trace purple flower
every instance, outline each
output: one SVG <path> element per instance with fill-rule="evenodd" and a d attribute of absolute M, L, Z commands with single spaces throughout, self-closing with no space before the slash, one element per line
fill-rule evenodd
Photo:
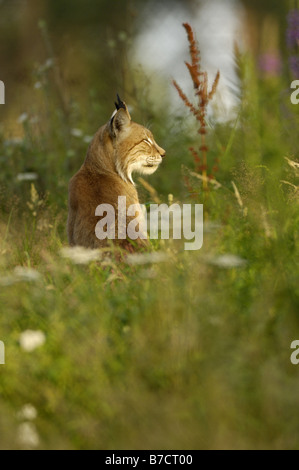
<path fill-rule="evenodd" d="M 289 57 L 289 66 L 292 73 L 294 77 L 299 78 L 299 56 L 293 55 Z"/>
<path fill-rule="evenodd" d="M 281 60 L 279 56 L 277 54 L 273 53 L 265 53 L 265 54 L 260 55 L 258 64 L 261 71 L 269 75 L 276 76 L 280 75 L 281 69 Z"/>
<path fill-rule="evenodd" d="M 297 9 L 292 9 L 287 16 L 287 25 L 288 23 L 286 35 L 287 45 L 289 49 L 291 49 L 299 45 L 299 10 Z"/>

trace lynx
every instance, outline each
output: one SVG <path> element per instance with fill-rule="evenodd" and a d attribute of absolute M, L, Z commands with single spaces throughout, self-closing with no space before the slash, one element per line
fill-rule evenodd
<path fill-rule="evenodd" d="M 70 179 L 69 190 L 69 209 L 67 227 L 69 242 L 71 246 L 78 245 L 89 248 L 97 248 L 105 246 L 107 240 L 98 239 L 95 232 L 95 227 L 100 218 L 95 215 L 96 207 L 103 204 L 112 205 L 115 211 L 115 225 L 117 229 L 118 217 L 117 205 L 119 196 L 126 196 L 126 205 L 139 204 L 138 194 L 132 178 L 132 172 L 138 172 L 142 174 L 151 174 L 155 172 L 165 156 L 165 151 L 156 143 L 152 134 L 148 129 L 132 121 L 127 106 L 117 95 L 116 109 L 107 123 L 99 128 L 89 146 L 85 160 L 78 172 Z M 115 243 L 127 249 L 132 246 L 129 240 L 120 240 L 116 238 Z M 136 239 L 137 245 L 147 245 L 148 240 Z M 130 217 L 126 216 L 125 224 L 130 223 Z"/>

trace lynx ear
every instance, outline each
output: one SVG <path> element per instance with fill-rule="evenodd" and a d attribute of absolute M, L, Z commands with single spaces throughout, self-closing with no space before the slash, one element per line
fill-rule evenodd
<path fill-rule="evenodd" d="M 120 132 L 130 125 L 131 120 L 130 119 L 128 115 L 124 109 L 120 108 L 119 110 L 115 112 L 110 121 L 110 131 L 113 136 L 115 136 Z"/>
<path fill-rule="evenodd" d="M 128 110 L 127 106 L 120 98 L 118 94 L 117 95 L 117 101 L 115 102 L 115 106 L 117 111 L 122 108 L 123 109 L 125 110 L 128 115 L 128 116 L 131 121 L 131 117 Z"/>
<path fill-rule="evenodd" d="M 110 120 L 110 131 L 114 137 L 118 132 L 119 132 L 129 126 L 131 119 L 131 117 L 128 110 L 126 105 L 120 98 L 118 94 L 117 95 L 117 102 L 115 102 L 116 109 L 112 115 L 111 119 Z"/>

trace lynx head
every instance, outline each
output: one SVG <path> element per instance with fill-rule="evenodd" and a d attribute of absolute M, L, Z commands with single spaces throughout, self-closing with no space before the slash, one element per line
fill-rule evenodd
<path fill-rule="evenodd" d="M 116 109 L 113 114 L 108 124 L 109 128 L 109 133 L 113 144 L 116 169 L 120 176 L 126 181 L 133 183 L 132 177 L 132 173 L 136 171 L 142 174 L 151 174 L 155 172 L 165 155 L 165 150 L 158 145 L 155 141 L 152 133 L 144 127 L 132 121 L 126 105 L 117 95 Z"/>

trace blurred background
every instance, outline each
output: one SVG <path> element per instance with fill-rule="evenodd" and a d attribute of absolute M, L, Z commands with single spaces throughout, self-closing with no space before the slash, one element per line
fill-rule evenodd
<path fill-rule="evenodd" d="M 221 113 L 228 112 L 235 102 L 238 92 L 238 81 L 234 60 L 234 46 L 250 51 L 260 63 L 263 71 L 271 66 L 278 71 L 281 54 L 285 48 L 285 28 L 287 1 L 206 0 L 142 0 L 116 0 L 112 3 L 105 0 L 73 1 L 71 6 L 66 0 L 0 0 L 0 75 L 6 86 L 6 106 L 1 106 L 1 124 L 6 133 L 19 134 L 23 127 L 17 125 L 16 119 L 29 106 L 33 108 L 40 99 L 41 75 L 47 69 L 53 69 L 51 58 L 59 69 L 52 78 L 60 87 L 64 110 L 68 114 L 75 100 L 87 109 L 92 103 L 98 111 L 98 122 L 91 125 L 90 132 L 94 131 L 98 125 L 106 121 L 113 109 L 113 102 L 117 91 L 132 106 L 138 108 L 139 102 L 144 107 L 146 99 L 162 109 L 166 103 L 174 107 L 179 101 L 170 82 L 173 77 L 184 86 L 189 81 L 183 63 L 188 57 L 188 47 L 182 22 L 190 22 L 196 33 L 201 53 L 203 68 L 213 75 L 219 69 L 221 73 L 218 104 Z"/>

